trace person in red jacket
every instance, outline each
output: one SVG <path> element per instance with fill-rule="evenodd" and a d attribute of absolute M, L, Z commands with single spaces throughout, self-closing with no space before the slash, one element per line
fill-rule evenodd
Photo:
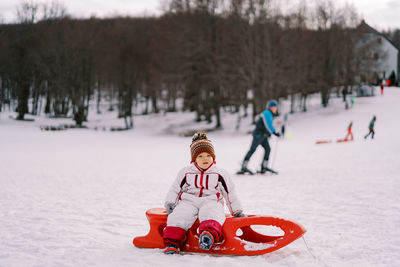
<path fill-rule="evenodd" d="M 354 139 L 352 131 L 352 128 L 353 122 L 351 121 L 347 129 L 348 132 L 347 133 L 344 139 L 346 141 L 353 141 Z M 348 139 L 350 136 L 350 140 Z"/>

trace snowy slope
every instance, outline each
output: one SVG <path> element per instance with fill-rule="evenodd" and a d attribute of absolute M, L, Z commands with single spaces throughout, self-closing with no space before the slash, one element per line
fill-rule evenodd
<path fill-rule="evenodd" d="M 400 266 L 400 162 L 399 158 L 400 144 L 398 136 L 400 129 L 400 88 L 386 88 L 384 97 L 357 98 L 353 109 L 346 111 L 338 98 L 326 109 L 314 108 L 308 113 L 296 114 L 289 117 L 289 129 L 293 138 L 284 140 L 272 139 L 271 165 L 280 172 L 279 176 L 233 176 L 251 143 L 251 136 L 244 133 L 251 128 L 249 118 L 242 121 L 239 132 L 234 132 L 236 117 L 224 114 L 225 130 L 208 134 L 216 146 L 217 164 L 231 172 L 246 213 L 271 215 L 297 221 L 308 229 L 304 237 L 309 249 L 302 238 L 274 253 L 251 257 L 218 257 L 206 255 L 192 255 L 164 256 L 161 250 L 139 249 L 132 246 L 132 237 L 147 233 L 148 227 L 144 212 L 149 208 L 162 206 L 165 195 L 178 170 L 189 163 L 189 139 L 173 134 L 194 118 L 191 113 L 143 116 L 135 118 L 136 130 L 124 132 L 104 132 L 76 129 L 58 132 L 40 131 L 38 125 L 56 123 L 42 117 L 33 122 L 19 122 L 11 120 L 6 113 L 0 113 L 0 266 L 211 266 Z M 316 145 L 315 140 L 344 138 L 348 123 L 353 120 L 355 141 L 349 143 Z M 377 116 L 375 140 L 363 140 L 369 121 L 373 115 Z M 263 155 L 260 148 L 251 160 L 250 168 L 257 169 Z"/>

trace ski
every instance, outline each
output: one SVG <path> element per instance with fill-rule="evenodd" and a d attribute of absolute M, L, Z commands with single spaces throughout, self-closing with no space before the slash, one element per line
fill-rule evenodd
<path fill-rule="evenodd" d="M 276 174 L 277 176 L 278 172 L 274 170 L 269 168 L 266 168 L 262 171 L 257 171 L 258 174 L 264 174 L 268 172 L 272 174 Z"/>
<path fill-rule="evenodd" d="M 277 175 L 278 173 L 278 172 L 269 168 L 268 168 L 263 171 L 258 171 L 255 173 L 253 173 L 253 172 L 249 170 L 250 171 L 244 171 L 241 170 L 235 173 L 238 175 L 244 175 L 249 174 L 247 175 L 261 174 L 265 174 L 269 173 Z"/>
<path fill-rule="evenodd" d="M 249 170 L 245 171 L 239 170 L 241 171 L 236 172 L 237 175 L 242 175 L 246 174 L 253 175 L 254 173 L 253 172 Z"/>

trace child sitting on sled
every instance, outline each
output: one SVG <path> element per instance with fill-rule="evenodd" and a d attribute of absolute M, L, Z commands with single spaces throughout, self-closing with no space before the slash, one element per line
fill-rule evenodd
<path fill-rule="evenodd" d="M 187 230 L 191 228 L 195 221 L 199 218 L 199 247 L 205 250 L 209 250 L 215 242 L 220 242 L 222 238 L 221 234 L 222 226 L 225 222 L 224 201 L 224 197 L 231 214 L 236 217 L 244 217 L 242 208 L 233 184 L 228 173 L 214 164 L 216 158 L 214 148 L 210 140 L 208 140 L 205 133 L 196 133 L 193 137 L 190 147 L 191 157 L 191 165 L 180 170 L 166 197 L 165 206 L 168 215 L 167 224 L 163 236 L 166 247 L 164 254 L 178 254 L 185 240 Z"/>

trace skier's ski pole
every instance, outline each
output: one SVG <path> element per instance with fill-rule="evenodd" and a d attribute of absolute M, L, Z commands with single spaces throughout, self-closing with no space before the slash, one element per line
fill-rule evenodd
<path fill-rule="evenodd" d="M 276 157 L 277 150 L 279 138 L 277 137 L 278 138 L 274 138 L 276 139 L 275 144 L 273 155 L 271 165 L 271 167 L 269 168 L 274 169 L 274 164 Z"/>

